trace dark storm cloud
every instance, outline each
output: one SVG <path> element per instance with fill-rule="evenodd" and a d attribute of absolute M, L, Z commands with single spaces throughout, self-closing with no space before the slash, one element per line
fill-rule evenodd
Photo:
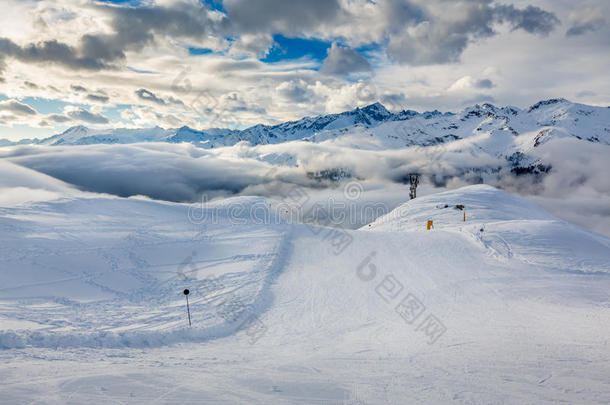
<path fill-rule="evenodd" d="M 299 81 L 291 81 L 285 82 L 279 85 L 276 90 L 281 97 L 286 100 L 297 103 L 301 103 L 309 101 L 311 95 L 307 87 L 307 83 L 301 80 Z"/>
<path fill-rule="evenodd" d="M 155 104 L 162 105 L 174 104 L 175 105 L 184 105 L 184 102 L 179 99 L 175 98 L 171 96 L 166 99 L 159 97 L 152 92 L 146 89 L 141 88 L 135 91 L 136 96 L 140 99 L 146 101 L 151 102 Z"/>
<path fill-rule="evenodd" d="M 24 45 L 20 45 L 7 38 L 0 39 L 0 73 L 9 57 L 28 63 L 50 63 L 77 70 L 115 69 L 124 65 L 127 51 L 137 51 L 161 41 L 176 40 L 200 45 L 209 35 L 228 38 L 238 38 L 244 34 L 283 35 L 297 37 L 314 37 L 329 40 L 345 37 L 347 44 L 357 30 L 368 27 L 351 27 L 354 20 L 349 7 L 343 8 L 340 0 L 294 0 L 289 2 L 281 0 L 226 0 L 223 5 L 227 15 L 211 17 L 207 4 L 191 2 L 176 2 L 168 6 L 149 4 L 138 7 L 98 3 L 88 6 L 107 14 L 112 33 L 83 35 L 74 46 L 52 40 Z M 389 0 L 383 3 L 370 3 L 382 10 L 383 19 L 371 23 L 380 26 L 388 43 L 387 52 L 392 59 L 401 63 L 416 65 L 457 62 L 467 45 L 476 39 L 494 36 L 493 24 L 506 22 L 515 30 L 523 30 L 531 34 L 547 35 L 560 22 L 554 14 L 532 5 L 519 9 L 511 5 L 493 5 L 491 0 L 467 0 L 456 3 L 448 3 L 443 0 L 422 1 L 416 0 Z M 370 70 L 368 62 L 350 48 L 335 48 L 328 57 L 323 70 L 331 74 Z M 573 26 L 568 35 L 576 35 L 595 28 L 594 24 Z M 460 18 L 445 18 L 443 12 L 453 12 Z"/>
<path fill-rule="evenodd" d="M 156 96 L 155 94 L 148 90 L 144 89 L 140 89 L 136 91 L 135 90 L 135 94 L 142 100 L 153 102 L 153 103 L 161 105 L 166 105 L 166 101 L 161 98 Z"/>
<path fill-rule="evenodd" d="M 171 96 L 166 100 L 171 104 L 180 105 L 184 105 L 184 102 L 182 100 L 175 98 Z"/>
<path fill-rule="evenodd" d="M 138 50 L 143 47 L 154 43 L 157 36 L 165 36 L 176 39 L 188 39 L 199 41 L 205 38 L 208 33 L 218 31 L 224 23 L 209 20 L 207 7 L 202 4 L 197 5 L 190 2 L 177 2 L 170 7 L 160 6 L 122 7 L 98 4 L 97 8 L 107 13 L 111 18 L 111 23 L 114 33 L 103 35 L 85 35 L 82 39 L 82 48 L 86 56 L 104 60 L 123 60 L 125 56 L 124 52 L 128 50 Z"/>
<path fill-rule="evenodd" d="M 67 115 L 72 119 L 92 124 L 105 124 L 109 122 L 107 118 L 100 114 L 92 113 L 80 107 L 73 110 L 67 112 Z"/>
<path fill-rule="evenodd" d="M 548 35 L 560 22 L 554 13 L 548 12 L 538 7 L 532 6 L 528 6 L 524 9 L 518 9 L 511 5 L 499 5 L 494 7 L 494 15 L 499 22 L 507 22 L 512 25 L 513 30 L 522 29 L 529 33 L 543 35 Z"/>
<path fill-rule="evenodd" d="M 548 35 L 560 22 L 555 14 L 530 5 L 522 10 L 511 5 L 493 5 L 487 0 L 470 0 L 452 5 L 461 9 L 459 14 L 462 18 L 445 21 L 442 14 L 434 15 L 429 12 L 420 16 L 410 25 L 413 29 L 395 33 L 390 36 L 387 51 L 391 58 L 401 63 L 419 65 L 451 63 L 459 60 L 463 52 L 472 41 L 497 35 L 492 26 L 498 23 L 508 23 L 513 30 L 523 30 L 531 34 Z M 441 11 L 445 5 L 442 1 L 433 3 Z"/>
<path fill-rule="evenodd" d="M 574 36 L 578 36 L 583 35 L 589 32 L 594 32 L 602 28 L 606 23 L 605 19 L 600 17 L 601 18 L 596 18 L 591 20 L 578 23 L 575 24 L 568 29 L 565 35 L 569 37 Z"/>
<path fill-rule="evenodd" d="M 416 4 L 416 1 L 408 0 L 389 0 L 384 3 L 385 9 L 385 17 L 387 21 L 387 24 L 391 31 L 395 31 L 399 27 L 403 27 L 407 24 L 412 25 L 429 19 L 429 15 L 420 4 Z"/>
<path fill-rule="evenodd" d="M 493 82 L 489 79 L 481 79 L 476 82 L 475 85 L 476 88 L 485 88 L 490 89 L 488 88 L 493 88 L 494 86 Z"/>
<path fill-rule="evenodd" d="M 125 51 L 139 49 L 154 42 L 157 35 L 180 39 L 202 40 L 208 32 L 209 27 L 213 25 L 218 29 L 223 23 L 211 22 L 208 18 L 206 6 L 185 2 L 173 4 L 172 7 L 156 6 L 126 7 L 98 3 L 93 6 L 110 16 L 113 34 L 86 34 L 81 37 L 78 46 L 74 47 L 54 40 L 33 43 L 22 46 L 7 38 L 0 38 L 0 71 L 3 70 L 5 58 L 12 58 L 28 63 L 51 63 L 73 69 L 96 70 L 117 68 L 125 59 Z"/>
<path fill-rule="evenodd" d="M 81 55 L 77 49 L 56 40 L 52 40 L 21 46 L 7 38 L 0 38 L 0 60 L 3 61 L 7 58 L 14 58 L 26 63 L 50 63 L 74 69 L 98 70 L 110 67 L 109 61 L 102 58 L 96 58 L 89 55 Z M 4 64 L 0 62 L 0 71 Z"/>
<path fill-rule="evenodd" d="M 367 59 L 352 49 L 345 47 L 339 46 L 334 42 L 329 50 L 328 48 L 327 56 L 324 60 L 320 71 L 323 73 L 333 75 L 345 75 L 351 73 L 371 71 L 371 66 Z"/>
<path fill-rule="evenodd" d="M 453 62 L 458 60 L 467 45 L 473 38 L 488 37 L 494 34 L 491 25 L 493 19 L 491 10 L 466 3 L 464 13 L 465 17 L 461 20 L 449 22 L 439 20 L 432 16 L 428 16 L 424 21 L 419 22 L 414 32 L 404 31 L 391 36 L 387 49 L 389 56 L 401 63 L 416 65 Z"/>
<path fill-rule="evenodd" d="M 290 1 L 278 0 L 225 0 L 223 3 L 230 21 L 238 32 L 255 33 L 265 33 L 280 32 L 288 35 L 299 34 L 303 31 L 332 22 L 343 11 L 338 0 L 294 0 Z"/>
<path fill-rule="evenodd" d="M 95 94 L 89 94 L 86 96 L 87 100 L 104 103 L 108 102 L 109 98 L 108 96 Z"/>
<path fill-rule="evenodd" d="M 5 101 L 0 101 L 0 112 L 7 112 L 15 115 L 22 116 L 30 116 L 37 115 L 37 111 L 32 108 L 27 104 L 21 103 L 15 100 L 7 100 Z"/>
<path fill-rule="evenodd" d="M 253 70 L 257 70 L 261 68 L 261 63 L 257 62 L 247 61 L 224 61 L 216 63 L 212 66 L 212 70 L 217 74 L 227 74 L 227 72 L 236 72 Z"/>
<path fill-rule="evenodd" d="M 448 63 L 457 61 L 466 47 L 470 39 L 468 33 L 457 33 L 451 34 L 443 32 L 437 32 L 431 31 L 422 38 L 413 37 L 409 35 L 396 36 L 391 38 L 387 50 L 389 56 L 394 60 L 400 63 L 415 65 L 422 65 Z"/>
<path fill-rule="evenodd" d="M 152 42 L 154 33 L 163 34 L 176 38 L 202 38 L 214 27 L 218 27 L 217 23 L 213 23 L 208 17 L 208 9 L 203 5 L 195 5 L 190 2 L 179 2 L 169 7 L 160 6 L 130 7 L 104 7 L 113 18 L 112 25 L 116 32 L 120 34 L 120 40 L 129 45 L 140 45 Z"/>
<path fill-rule="evenodd" d="M 87 92 L 87 89 L 85 87 L 78 85 L 71 85 L 71 89 L 76 92 Z"/>
<path fill-rule="evenodd" d="M 58 114 L 52 114 L 47 116 L 44 118 L 48 121 L 51 121 L 57 123 L 63 123 L 68 122 L 72 120 L 71 118 L 64 115 Z"/>

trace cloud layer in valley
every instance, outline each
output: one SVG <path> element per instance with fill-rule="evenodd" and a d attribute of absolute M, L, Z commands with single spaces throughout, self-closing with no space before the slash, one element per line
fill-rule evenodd
<path fill-rule="evenodd" d="M 514 176 L 508 169 L 493 173 L 489 170 L 501 167 L 504 162 L 492 156 L 468 151 L 445 151 L 437 147 L 379 151 L 369 150 L 356 150 L 326 142 L 322 143 L 295 142 L 273 145 L 252 146 L 242 143 L 232 147 L 204 150 L 189 144 L 153 144 L 72 146 L 66 147 L 20 146 L 0 149 L 1 160 L 39 174 L 41 181 L 49 181 L 52 186 L 48 191 L 57 191 L 57 184 L 63 184 L 70 189 L 128 197 L 140 195 L 156 199 L 179 202 L 197 202 L 204 196 L 208 199 L 244 194 L 277 197 L 294 185 L 315 189 L 336 187 L 337 183 L 315 179 L 312 175 L 327 169 L 343 169 L 364 184 L 403 184 L 408 173 L 422 172 L 426 184 L 452 188 L 483 181 L 510 191 L 530 197 L 556 215 L 605 234 L 610 227 L 610 183 L 606 175 L 610 169 L 607 157 L 610 153 L 610 146 L 572 139 L 554 139 L 537 148 L 537 155 L 553 168 L 546 176 Z M 287 165 L 274 165 L 269 162 L 294 162 Z"/>

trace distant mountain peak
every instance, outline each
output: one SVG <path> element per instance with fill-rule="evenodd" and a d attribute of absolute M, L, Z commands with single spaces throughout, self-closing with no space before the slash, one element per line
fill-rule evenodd
<path fill-rule="evenodd" d="M 379 102 L 375 102 L 362 108 L 364 110 L 378 110 L 387 111 L 387 110 L 384 105 Z"/>
<path fill-rule="evenodd" d="M 550 105 L 562 103 L 571 103 L 570 101 L 564 98 L 551 98 L 553 99 L 542 100 L 533 105 L 529 107 L 528 112 L 530 112 L 540 108 L 540 107 Z"/>
<path fill-rule="evenodd" d="M 374 103 L 366 106 L 360 109 L 363 111 L 370 113 L 372 112 L 378 114 L 386 115 L 386 116 L 391 114 L 380 102 L 376 102 Z"/>
<path fill-rule="evenodd" d="M 67 133 L 79 131 L 88 131 L 89 129 L 89 128 L 83 125 L 78 125 L 70 127 L 63 132 L 63 133 Z"/>
<path fill-rule="evenodd" d="M 203 131 L 196 130 L 188 126 L 184 125 L 176 130 L 176 133 L 189 132 L 193 132 L 200 133 Z"/>

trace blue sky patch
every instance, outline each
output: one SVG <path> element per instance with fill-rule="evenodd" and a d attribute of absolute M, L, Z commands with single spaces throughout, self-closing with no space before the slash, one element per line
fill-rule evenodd
<path fill-rule="evenodd" d="M 136 73 L 145 74 L 153 74 L 157 73 L 157 72 L 145 70 L 138 69 L 128 66 L 126 68 L 131 71 Z"/>
<path fill-rule="evenodd" d="M 202 0 L 202 3 L 206 4 L 212 10 L 216 10 L 225 13 L 226 11 L 222 3 L 222 0 Z"/>
<path fill-rule="evenodd" d="M 109 3 L 114 4 L 127 5 L 136 7 L 141 5 L 143 1 L 139 0 L 97 0 L 103 3 Z"/>
<path fill-rule="evenodd" d="M 273 38 L 275 43 L 273 47 L 265 58 L 260 59 L 263 62 L 270 63 L 309 57 L 314 60 L 321 61 L 327 56 L 327 49 L 331 47 L 331 42 L 317 39 L 289 38 L 279 34 L 275 34 Z"/>
<path fill-rule="evenodd" d="M 203 55 L 213 53 L 213 50 L 208 48 L 189 47 L 188 50 L 190 55 Z"/>
<path fill-rule="evenodd" d="M 120 116 L 123 111 L 131 109 L 131 105 L 123 104 L 119 104 L 119 105 L 112 107 L 108 107 L 103 109 L 103 115 L 107 117 L 111 122 L 119 122 L 126 121 Z"/>
<path fill-rule="evenodd" d="M 65 106 L 70 105 L 78 105 L 61 101 L 48 99 L 44 98 L 34 97 L 25 97 L 19 101 L 28 105 L 33 108 L 40 113 L 43 114 L 62 113 Z M 85 108 L 85 105 L 81 104 L 79 106 Z"/>

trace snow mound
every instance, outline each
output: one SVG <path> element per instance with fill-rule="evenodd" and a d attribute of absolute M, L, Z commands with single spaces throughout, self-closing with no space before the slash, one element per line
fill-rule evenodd
<path fill-rule="evenodd" d="M 490 222 L 497 221 L 522 220 L 550 220 L 555 219 L 543 209 L 521 198 L 508 194 L 488 185 L 480 184 L 417 198 L 398 207 L 388 214 L 378 219 L 363 229 L 387 230 L 399 228 L 401 230 L 412 230 L 421 229 L 421 223 L 425 225 L 427 220 L 434 220 L 434 225 L 436 229 L 466 225 L 462 222 L 466 211 L 468 221 Z M 457 207 L 460 204 L 463 208 Z"/>
<path fill-rule="evenodd" d="M 285 249 L 285 230 L 280 225 L 263 227 L 257 224 L 258 218 L 270 218 L 269 204 L 262 198 L 237 198 L 218 203 L 188 206 L 133 199 L 101 198 L 73 198 L 0 209 L 0 325 L 0 347 L 132 347 L 155 346 L 183 341 L 200 341 L 227 335 L 256 324 L 258 314 L 266 309 L 270 301 L 268 289 L 282 260 Z M 193 328 L 187 328 L 184 288 L 189 288 Z"/>
<path fill-rule="evenodd" d="M 5 160 L 0 160 L 0 171 L 2 175 L 0 178 L 0 206 L 8 206 L 35 201 L 54 200 L 66 195 L 72 195 L 83 194 L 70 185 L 52 177 L 34 170 L 15 164 Z"/>
<path fill-rule="evenodd" d="M 553 217 L 540 207 L 521 198 L 506 193 L 489 185 L 476 185 L 414 199 L 400 206 L 361 229 L 375 231 L 427 232 L 427 221 L 433 221 L 433 232 L 450 232 L 466 235 L 487 249 L 489 253 L 505 259 L 514 258 L 530 264 L 553 270 L 576 272 L 591 272 L 610 273 L 610 239 Z"/>

